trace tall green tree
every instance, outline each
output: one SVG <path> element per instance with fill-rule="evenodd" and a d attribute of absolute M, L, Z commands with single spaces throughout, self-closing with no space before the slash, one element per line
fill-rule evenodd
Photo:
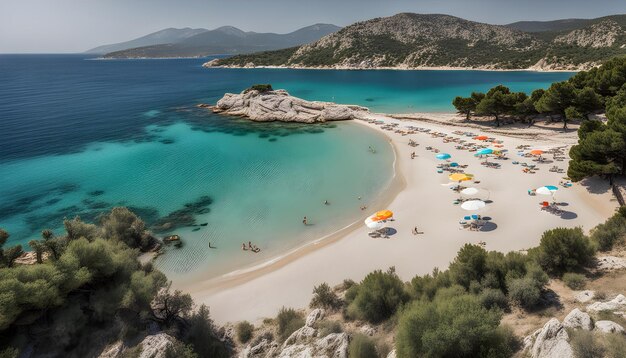
<path fill-rule="evenodd" d="M 566 113 L 566 109 L 575 106 L 576 95 L 574 86 L 567 82 L 555 82 L 550 87 L 537 102 L 535 107 L 539 113 L 556 114 L 561 116 L 563 120 L 563 128 L 566 129 L 568 120 Z"/>
<path fill-rule="evenodd" d="M 509 88 L 503 85 L 499 85 L 489 90 L 483 99 L 478 104 L 476 108 L 476 114 L 483 115 L 493 116 L 497 127 L 501 125 L 500 119 L 501 115 L 514 112 L 515 106 L 520 99 L 521 94 L 511 93 Z"/>

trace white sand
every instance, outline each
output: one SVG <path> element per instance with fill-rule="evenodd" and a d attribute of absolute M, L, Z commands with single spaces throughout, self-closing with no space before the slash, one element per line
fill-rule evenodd
<path fill-rule="evenodd" d="M 529 248 L 538 245 L 542 232 L 553 227 L 582 227 L 587 231 L 613 214 L 617 204 L 611 194 L 607 183 L 601 180 L 592 180 L 566 189 L 561 187 L 557 194 L 556 201 L 567 202 L 565 218 L 540 211 L 538 202 L 549 199 L 544 196 L 528 196 L 526 190 L 546 185 L 557 185 L 565 174 L 548 172 L 552 164 L 567 169 L 566 161 L 538 165 L 541 169 L 535 174 L 522 174 L 522 167 L 512 164 L 513 160 L 533 162 L 515 155 L 517 145 L 530 144 L 537 148 L 545 148 L 573 141 L 575 133 L 563 136 L 564 140 L 547 142 L 535 139 L 522 139 L 489 134 L 498 139 L 502 139 L 511 159 L 501 162 L 502 169 L 485 168 L 471 152 L 455 150 L 456 143 L 443 143 L 442 139 L 421 133 L 404 136 L 390 131 L 385 131 L 394 145 L 399 156 L 395 166 L 407 185 L 390 202 L 388 209 L 394 211 L 396 220 L 389 225 L 398 232 L 387 239 L 371 239 L 365 225 L 357 225 L 340 239 L 323 244 L 316 250 L 305 250 L 255 272 L 198 283 L 182 288 L 191 293 L 195 301 L 210 306 L 212 317 L 219 323 L 242 320 L 257 321 L 265 317 L 273 317 L 282 306 L 300 308 L 308 306 L 314 285 L 324 282 L 335 285 L 348 278 L 358 281 L 373 270 L 394 266 L 402 279 L 409 280 L 415 275 L 431 272 L 434 267 L 446 268 L 461 246 L 466 243 L 486 242 L 486 249 L 504 252 Z M 459 195 L 441 184 L 448 183 L 447 174 L 437 174 L 436 165 L 442 162 L 435 159 L 435 153 L 425 150 L 426 146 L 432 146 L 452 155 L 453 161 L 469 165 L 465 172 L 474 174 L 481 183 L 472 186 L 488 190 L 492 202 L 480 214 L 491 217 L 496 227 L 487 232 L 475 232 L 459 229 L 459 220 L 468 213 L 452 203 Z M 401 128 L 412 125 L 450 133 L 459 129 L 430 122 L 400 120 L 380 115 L 372 115 L 389 123 L 399 123 Z M 408 146 L 409 138 L 417 141 L 420 145 L 416 148 Z M 425 234 L 414 236 L 411 231 L 414 226 Z M 378 126 L 358 121 L 380 131 Z M 412 150 L 419 156 L 410 160 Z M 479 133 L 477 129 L 472 128 L 468 131 Z"/>

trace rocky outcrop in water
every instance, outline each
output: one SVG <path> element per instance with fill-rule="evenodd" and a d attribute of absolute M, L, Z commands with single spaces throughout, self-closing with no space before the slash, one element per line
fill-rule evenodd
<path fill-rule="evenodd" d="M 265 91 L 247 90 L 237 94 L 228 93 L 211 108 L 212 112 L 244 117 L 254 121 L 264 122 L 273 121 L 311 123 L 353 119 L 362 117 L 368 113 L 368 108 L 350 105 L 340 105 L 328 102 L 308 101 L 292 96 L 285 90 L 271 90 Z"/>

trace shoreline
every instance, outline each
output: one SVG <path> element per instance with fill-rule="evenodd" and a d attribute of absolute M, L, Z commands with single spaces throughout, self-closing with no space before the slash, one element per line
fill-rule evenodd
<path fill-rule="evenodd" d="M 277 270 L 313 252 L 336 242 L 361 227 L 364 219 L 370 214 L 368 210 L 367 214 L 352 222 L 340 229 L 282 253 L 265 261 L 247 266 L 237 270 L 228 272 L 217 277 L 202 281 L 186 282 L 176 286 L 177 288 L 188 291 L 197 291 L 201 289 L 205 294 L 244 284 L 263 275 Z M 392 167 L 394 172 L 387 186 L 381 191 L 376 194 L 376 199 L 369 205 L 376 207 L 386 207 L 406 188 L 406 181 L 401 170 L 397 166 L 399 155 L 397 148 L 385 133 L 379 133 L 375 135 L 384 135 L 394 154 L 394 161 Z M 365 124 L 358 120 L 351 120 L 352 123 Z"/>
<path fill-rule="evenodd" d="M 277 65 L 255 66 L 247 66 L 217 65 L 218 66 L 207 65 L 210 61 L 203 64 L 202 67 L 206 68 L 227 69 L 247 69 L 251 70 L 258 69 L 274 69 L 297 70 L 314 70 L 361 71 L 443 71 L 457 71 L 510 72 L 528 72 L 551 73 L 557 73 L 561 72 L 570 73 L 575 73 L 586 69 L 548 69 L 534 68 L 512 69 L 484 68 L 436 66 L 418 67 L 387 67 L 387 66 L 368 68 L 360 68 L 347 66 L 325 67 L 301 66 L 287 66 Z"/>
<path fill-rule="evenodd" d="M 262 266 L 256 270 L 248 268 L 233 277 L 191 283 L 183 287 L 199 303 L 204 303 L 211 307 L 214 319 L 219 322 L 246 320 L 257 321 L 274 315 L 280 307 L 303 307 L 307 305 L 314 286 L 324 282 L 334 285 L 347 278 L 358 281 L 369 272 L 394 266 L 403 280 L 409 280 L 412 276 L 429 272 L 435 267 L 445 267 L 464 243 L 478 243 L 480 239 L 488 243 L 487 250 L 510 251 L 522 250 L 537 244 L 544 230 L 559 226 L 568 227 L 583 226 L 586 231 L 608 217 L 614 210 L 609 191 L 594 190 L 595 195 L 579 184 L 558 194 L 560 199 L 570 203 L 569 210 L 574 210 L 572 219 L 564 220 L 539 211 L 534 203 L 541 198 L 526 199 L 526 189 L 556 182 L 562 174 L 548 173 L 547 168 L 536 176 L 513 173 L 510 160 L 505 163 L 509 168 L 495 172 L 487 168 L 476 168 L 478 160 L 469 153 L 458 153 L 458 160 L 470 166 L 469 172 L 477 175 L 484 183 L 484 187 L 496 201 L 487 213 L 495 216 L 496 229 L 491 232 L 472 233 L 458 230 L 456 222 L 464 213 L 441 197 L 449 196 L 447 188 L 442 187 L 442 177 L 432 170 L 437 162 L 432 153 L 423 154 L 424 147 L 432 144 L 442 148 L 441 139 L 420 134 L 405 136 L 384 130 L 375 124 L 356 119 L 356 122 L 378 131 L 390 139 L 396 156 L 394 167 L 404 180 L 404 184 L 385 207 L 394 211 L 396 220 L 390 225 L 398 232 L 387 240 L 367 238 L 367 230 L 358 221 L 323 240 L 307 244 L 303 249 Z M 416 119 L 398 119 L 382 114 L 370 114 L 369 119 L 406 126 L 413 125 L 448 132 L 461 129 L 457 125 Z M 547 139 L 510 137 L 505 134 L 495 134 L 508 144 L 532 144 L 537 147 L 562 146 L 567 144 L 554 142 L 552 129 L 547 131 Z M 521 235 L 515 215 L 537 218 L 536 225 L 529 227 L 527 234 Z M 521 207 L 511 214 L 507 203 L 522 202 Z M 415 224 L 426 234 L 417 236 L 409 234 Z M 409 139 L 415 139 L 420 145 L 415 148 L 405 146 Z M 409 151 L 419 152 L 417 160 L 407 159 Z M 570 143 L 575 133 L 571 131 L 564 134 Z M 596 188 L 604 183 L 600 181 L 588 184 Z M 431 168 L 432 174 L 424 174 L 425 165 Z M 445 149 L 456 158 L 457 152 Z M 257 297 L 251 304 L 249 297 Z"/>

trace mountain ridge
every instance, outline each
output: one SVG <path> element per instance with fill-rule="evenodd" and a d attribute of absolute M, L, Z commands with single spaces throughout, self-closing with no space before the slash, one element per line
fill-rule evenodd
<path fill-rule="evenodd" d="M 527 32 L 516 29 L 510 25 L 492 25 L 441 14 L 425 14 L 402 13 L 387 17 L 382 17 L 355 23 L 312 43 L 287 49 L 256 54 L 235 56 L 209 62 L 205 66 L 221 66 L 244 67 L 269 66 L 307 68 L 340 68 L 355 69 L 388 68 L 408 69 L 421 68 L 522 69 L 563 70 L 578 70 L 593 67 L 612 56 L 626 55 L 626 15 L 614 15 L 590 20 L 586 22 L 563 20 L 550 23 L 552 27 L 563 27 L 563 23 L 577 24 L 575 29 L 568 30 Z"/>
<path fill-rule="evenodd" d="M 211 30 L 207 30 L 171 43 L 161 43 L 115 51 L 104 54 L 102 58 L 153 58 L 176 57 L 201 57 L 219 54 L 237 54 L 280 49 L 300 45 L 317 40 L 330 33 L 337 31 L 340 27 L 330 24 L 313 24 L 285 34 L 269 33 L 261 33 L 250 31 L 246 32 L 232 26 L 224 26 Z"/>

